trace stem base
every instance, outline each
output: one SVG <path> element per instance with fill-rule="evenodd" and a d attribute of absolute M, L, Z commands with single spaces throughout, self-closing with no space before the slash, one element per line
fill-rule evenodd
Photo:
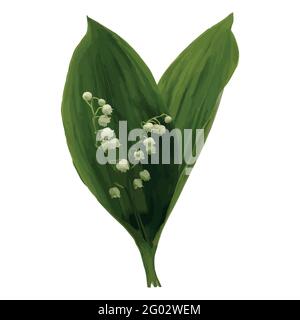
<path fill-rule="evenodd" d="M 151 287 L 152 286 L 157 287 L 161 287 L 161 285 L 156 273 L 155 266 L 155 259 L 156 247 L 151 246 L 147 243 L 142 243 L 144 244 L 137 244 L 141 255 L 146 275 L 147 283 L 147 287 Z"/>

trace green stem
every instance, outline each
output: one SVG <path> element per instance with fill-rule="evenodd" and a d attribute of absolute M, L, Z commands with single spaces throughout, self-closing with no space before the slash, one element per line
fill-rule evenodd
<path fill-rule="evenodd" d="M 159 124 L 160 124 L 159 120 L 156 120 L 159 118 L 164 116 L 168 116 L 168 115 L 164 113 L 158 116 L 153 117 L 146 121 L 149 122 L 154 121 Z"/>
<path fill-rule="evenodd" d="M 161 287 L 161 285 L 156 273 L 155 266 L 155 259 L 156 247 L 151 246 L 147 243 L 140 243 L 136 242 L 140 252 L 142 259 L 146 275 L 147 284 L 147 288 L 152 286 L 157 287 Z"/>
<path fill-rule="evenodd" d="M 143 239 L 146 241 L 148 240 L 147 238 L 147 234 L 146 232 L 142 221 L 141 218 L 138 213 L 135 206 L 135 203 L 130 194 L 130 189 L 129 189 L 130 184 L 128 183 L 127 182 L 128 187 L 126 188 L 125 186 L 125 189 L 127 193 L 128 198 L 133 207 L 133 213 L 137 223 L 138 227 Z M 131 181 L 131 179 L 128 180 Z"/>
<path fill-rule="evenodd" d="M 92 100 L 90 104 L 87 100 L 86 102 L 90 109 L 92 113 L 92 122 L 94 130 L 95 135 L 97 132 L 97 127 L 95 123 L 96 117 L 95 117 L 96 115 L 94 111 Z M 97 148 L 97 143 L 96 146 Z"/>

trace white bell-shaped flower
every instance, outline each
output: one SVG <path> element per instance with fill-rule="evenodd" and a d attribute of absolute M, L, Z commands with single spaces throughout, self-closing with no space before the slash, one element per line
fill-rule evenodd
<path fill-rule="evenodd" d="M 109 189 L 109 193 L 112 199 L 116 198 L 120 198 L 121 197 L 119 188 L 115 187 L 113 187 Z"/>
<path fill-rule="evenodd" d="M 86 102 L 87 100 L 87 102 L 92 100 L 93 96 L 91 92 L 84 92 L 82 96 L 82 97 Z"/>
<path fill-rule="evenodd" d="M 129 163 L 127 159 L 121 159 L 116 165 L 117 170 L 118 170 L 124 173 L 129 170 Z"/>
<path fill-rule="evenodd" d="M 115 137 L 114 129 L 113 131 L 112 129 L 108 127 L 98 131 L 97 134 L 97 141 L 109 140 Z"/>
<path fill-rule="evenodd" d="M 142 180 L 145 181 L 145 182 L 150 180 L 151 178 L 149 171 L 145 169 L 145 170 L 139 172 L 139 175 Z"/>
<path fill-rule="evenodd" d="M 151 147 L 155 145 L 156 144 L 155 140 L 151 137 L 147 137 L 149 138 L 145 138 L 143 141 L 143 145 L 147 148 L 147 147 Z"/>
<path fill-rule="evenodd" d="M 120 145 L 119 139 L 115 138 L 113 138 L 109 140 L 104 140 L 101 144 L 101 146 L 104 152 L 106 152 L 108 150 L 113 150 L 121 146 Z"/>
<path fill-rule="evenodd" d="M 115 149 L 120 147 L 120 144 L 119 139 L 115 138 L 110 139 L 112 140 L 108 140 L 108 149 L 111 150 Z"/>
<path fill-rule="evenodd" d="M 137 178 L 133 180 L 133 185 L 134 189 L 138 189 L 143 187 L 143 181 L 141 179 Z"/>
<path fill-rule="evenodd" d="M 163 135 L 166 131 L 166 129 L 164 125 L 155 124 L 152 129 L 151 132 L 159 135 Z"/>
<path fill-rule="evenodd" d="M 98 119 L 98 123 L 100 126 L 105 127 L 109 124 L 107 123 L 110 123 L 111 118 L 106 115 L 101 115 Z"/>
<path fill-rule="evenodd" d="M 151 122 L 147 122 L 147 123 L 143 125 L 143 129 L 147 132 L 151 132 L 152 128 L 153 128 L 153 124 Z"/>
<path fill-rule="evenodd" d="M 136 150 L 133 155 L 135 160 L 140 161 L 145 159 L 145 156 L 143 151 L 141 150 Z"/>
<path fill-rule="evenodd" d="M 103 105 L 102 109 L 102 113 L 105 115 L 111 115 L 112 113 L 112 107 L 108 104 L 104 104 L 106 105 Z"/>

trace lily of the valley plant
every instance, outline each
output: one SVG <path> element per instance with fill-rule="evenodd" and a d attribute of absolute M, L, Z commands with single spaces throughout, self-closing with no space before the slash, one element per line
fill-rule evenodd
<path fill-rule="evenodd" d="M 154 260 L 161 233 L 188 177 L 186 173 L 187 164 L 172 161 L 168 164 L 146 162 L 154 155 L 160 153 L 160 138 L 173 129 L 203 129 L 205 141 L 215 117 L 224 88 L 230 79 L 238 63 L 238 48 L 231 28 L 233 20 L 232 14 L 204 33 L 188 46 L 170 66 L 157 84 L 148 68 L 134 50 L 116 34 L 89 18 L 87 33 L 77 47 L 71 60 L 63 96 L 62 115 L 67 141 L 74 165 L 81 179 L 101 204 L 132 236 L 141 254 L 146 274 L 148 286 L 160 286 L 154 264 Z M 139 147 L 133 151 L 134 164 L 125 157 L 118 154 L 122 145 L 118 130 L 118 121 L 127 121 L 128 130 L 140 128 L 142 134 L 139 140 Z M 117 156 L 114 163 L 101 164 L 97 161 L 96 150 L 100 150 L 105 154 L 114 151 Z M 196 149 L 196 139 L 191 146 Z"/>

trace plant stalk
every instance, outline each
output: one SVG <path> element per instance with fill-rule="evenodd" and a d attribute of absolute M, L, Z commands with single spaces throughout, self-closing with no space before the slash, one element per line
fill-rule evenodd
<path fill-rule="evenodd" d="M 146 275 L 147 284 L 147 288 L 152 286 L 157 287 L 161 287 L 161 285 L 156 273 L 155 266 L 155 259 L 156 247 L 151 246 L 147 243 L 137 243 L 142 259 Z"/>

